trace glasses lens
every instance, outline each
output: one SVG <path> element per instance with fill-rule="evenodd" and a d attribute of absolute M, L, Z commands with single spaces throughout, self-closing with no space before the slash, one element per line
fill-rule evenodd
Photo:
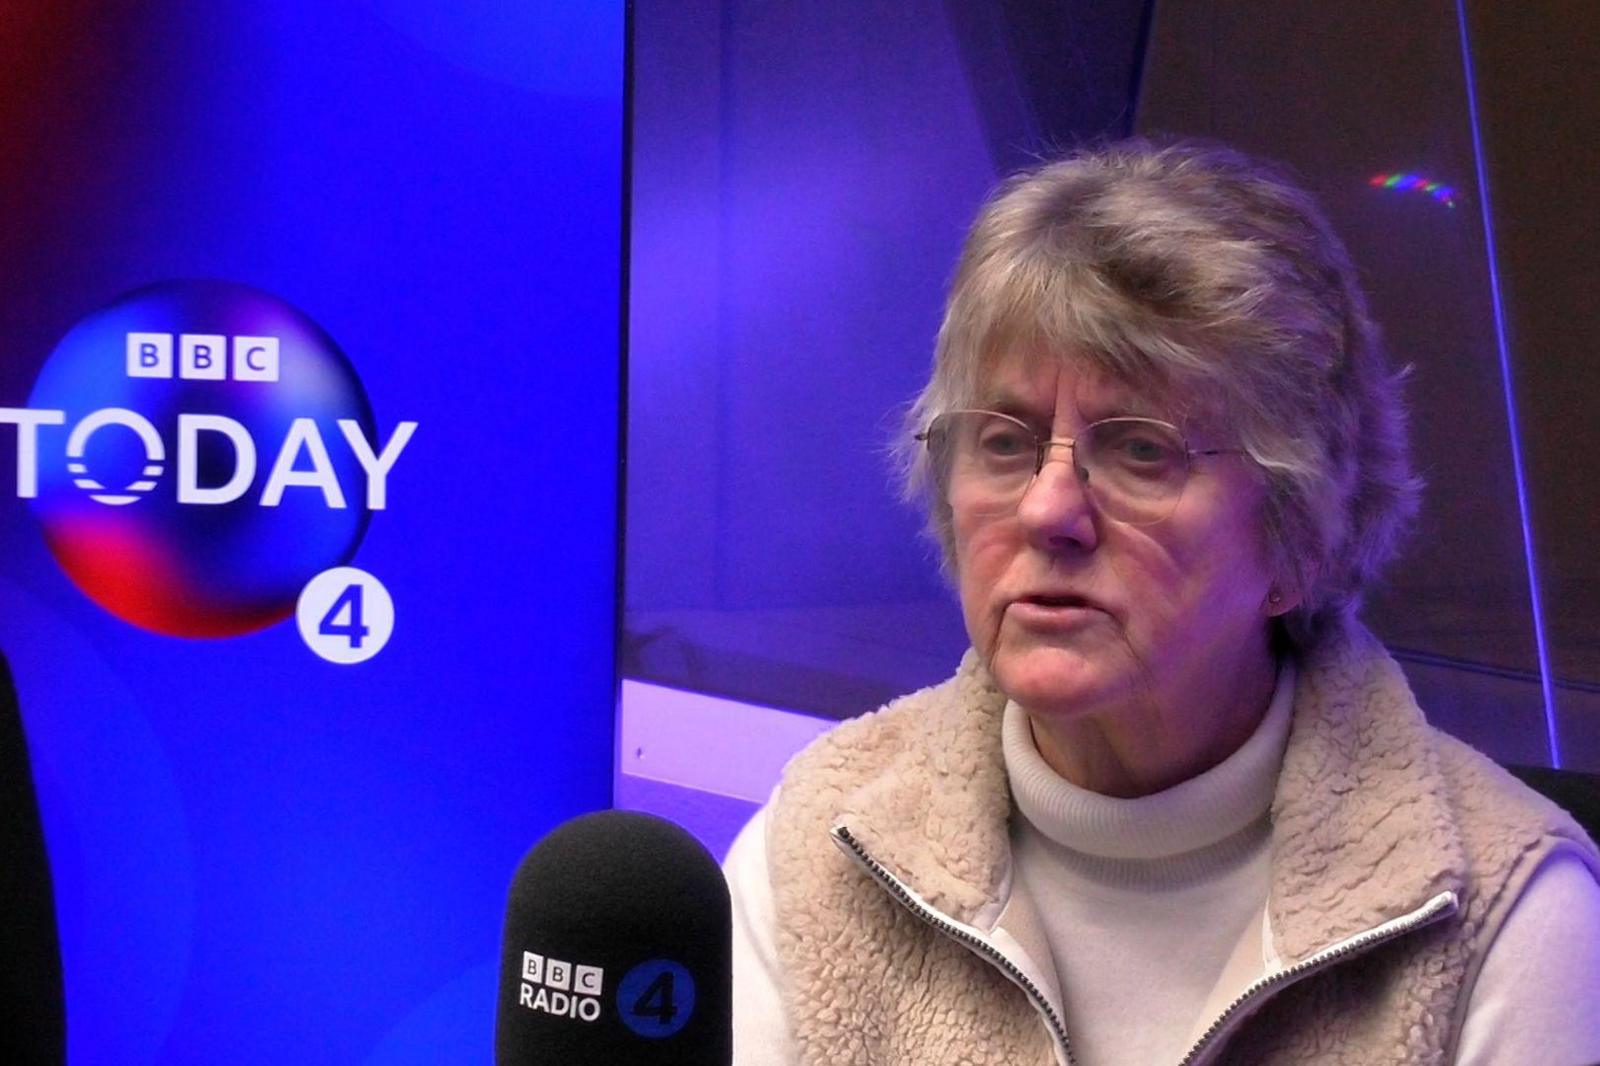
<path fill-rule="evenodd" d="M 1152 420 L 1134 418 L 1117 418 L 1099 421 L 1087 427 L 1075 446 L 1075 457 L 1088 488 L 1101 508 L 1110 517 L 1132 524 L 1150 524 L 1168 516 L 1182 493 L 1188 474 L 1188 457 L 1185 443 L 1174 427 Z"/>
<path fill-rule="evenodd" d="M 979 514 L 999 512 L 1012 507 L 1034 474 L 1038 451 L 1038 439 L 1024 423 L 996 412 L 958 411 L 936 417 L 929 430 L 930 457 L 946 502 L 953 508 Z"/>

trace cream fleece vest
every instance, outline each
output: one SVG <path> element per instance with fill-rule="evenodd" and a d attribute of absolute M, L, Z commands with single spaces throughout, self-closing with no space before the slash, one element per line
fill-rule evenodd
<path fill-rule="evenodd" d="M 1228 1038 L 1226 1062 L 1302 1064 L 1448 1063 L 1484 948 L 1539 859 L 1557 837 L 1580 841 L 1593 857 L 1594 846 L 1571 819 L 1473 750 L 1427 726 L 1398 667 L 1364 630 L 1356 628 L 1326 641 L 1300 664 L 1294 718 L 1273 806 L 1272 884 L 1267 905 L 1277 953 L 1288 966 L 1451 892 L 1460 900 L 1455 915 L 1344 959 L 1252 1002 L 1252 1012 Z M 1010 885 L 1007 824 L 1012 809 L 1000 741 L 1004 698 L 972 652 L 955 677 L 832 730 L 791 761 L 773 811 L 768 843 L 788 1015 L 806 1066 L 1048 1066 L 1055 1061 L 1050 1034 L 1023 992 L 990 963 L 915 917 L 834 845 L 829 828 L 842 823 L 868 853 L 930 905 L 964 924 L 999 910 Z"/>

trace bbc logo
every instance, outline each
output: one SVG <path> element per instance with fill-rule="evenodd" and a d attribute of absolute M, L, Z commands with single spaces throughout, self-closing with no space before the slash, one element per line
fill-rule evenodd
<path fill-rule="evenodd" d="M 171 378 L 175 376 L 185 379 L 275 382 L 279 380 L 279 337 L 178 334 L 129 332 L 126 338 L 126 376 L 137 378 Z"/>
<path fill-rule="evenodd" d="M 569 962 L 543 956 L 530 951 L 523 951 L 522 979 L 533 984 L 542 985 L 555 990 L 588 996 L 598 996 L 602 994 L 604 968 L 594 966 L 574 965 Z"/>

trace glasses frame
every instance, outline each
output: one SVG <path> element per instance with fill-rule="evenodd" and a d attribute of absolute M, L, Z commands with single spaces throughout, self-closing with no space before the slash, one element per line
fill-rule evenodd
<path fill-rule="evenodd" d="M 1071 464 L 1075 475 L 1095 504 L 1096 509 L 1105 514 L 1105 504 L 1095 493 L 1085 468 L 1076 461 L 1076 442 L 1086 434 L 1101 425 L 1133 423 L 1158 426 L 1171 432 L 1182 447 L 1185 461 L 1184 480 L 1167 511 L 1157 518 L 1142 522 L 1121 518 L 1115 519 L 1125 524 L 1139 526 L 1155 525 L 1170 517 L 1187 486 L 1195 457 L 1231 454 L 1245 455 L 1247 450 L 1240 448 L 1192 448 L 1180 427 L 1164 420 L 1141 416 L 1117 416 L 1097 420 L 1084 426 L 1077 437 L 1042 437 L 1020 418 L 1004 412 L 978 408 L 962 408 L 943 412 L 933 418 L 923 430 L 914 435 L 914 439 L 926 446 L 931 454 L 934 428 L 939 421 L 950 416 L 972 414 L 1001 418 L 1017 426 L 1035 442 L 1035 458 L 1033 472 L 1017 493 L 1016 507 L 1043 470 L 1050 448 L 1066 447 L 1072 455 Z"/>

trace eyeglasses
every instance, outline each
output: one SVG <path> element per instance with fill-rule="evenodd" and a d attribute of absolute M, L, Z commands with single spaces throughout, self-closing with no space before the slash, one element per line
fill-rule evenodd
<path fill-rule="evenodd" d="M 938 415 L 917 438 L 927 444 L 939 488 L 945 502 L 957 513 L 989 516 L 1011 514 L 1044 464 L 1050 448 L 1060 446 L 1071 449 L 1074 472 L 1097 508 L 1108 517 L 1132 525 L 1154 525 L 1170 515 L 1184 491 L 1193 457 L 1242 453 L 1241 449 L 1191 449 L 1176 426 L 1159 420 L 1137 417 L 1114 417 L 1090 423 L 1075 438 L 1043 439 L 1018 418 L 988 410 L 957 410 Z"/>

